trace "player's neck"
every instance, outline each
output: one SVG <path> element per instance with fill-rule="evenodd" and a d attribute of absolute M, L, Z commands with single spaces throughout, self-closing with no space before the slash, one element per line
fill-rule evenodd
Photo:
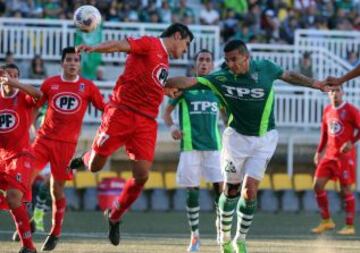
<path fill-rule="evenodd" d="M 160 40 L 166 51 L 168 55 L 169 56 L 170 56 L 170 52 L 172 51 L 171 49 L 173 46 L 169 38 L 160 38 Z"/>
<path fill-rule="evenodd" d="M 10 87 L 6 85 L 2 85 L 1 88 L 1 96 L 5 98 L 13 97 L 17 93 L 18 89 L 15 89 Z"/>
<path fill-rule="evenodd" d="M 338 103 L 333 103 L 332 105 L 335 109 L 339 109 L 343 107 L 344 106 L 346 102 L 344 101 L 342 101 Z"/>
<path fill-rule="evenodd" d="M 64 73 L 61 74 L 61 78 L 63 81 L 72 82 L 77 82 L 79 78 L 79 75 L 68 75 Z"/>

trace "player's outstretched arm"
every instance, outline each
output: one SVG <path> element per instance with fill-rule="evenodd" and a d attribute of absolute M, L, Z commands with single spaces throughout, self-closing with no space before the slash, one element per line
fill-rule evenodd
<path fill-rule="evenodd" d="M 104 42 L 94 46 L 91 46 L 83 44 L 76 47 L 76 50 L 78 53 L 83 52 L 90 52 L 107 53 L 120 52 L 124 52 L 128 53 L 131 49 L 130 45 L 127 40 L 122 40 L 118 41 L 110 41 Z"/>
<path fill-rule="evenodd" d="M 343 83 L 353 79 L 359 76 L 360 76 L 360 65 L 359 65 L 347 73 L 340 77 L 334 77 L 330 76 L 325 79 L 325 83 L 332 86 L 338 86 L 343 84 Z"/>
<path fill-rule="evenodd" d="M 176 107 L 170 104 L 165 108 L 165 111 L 163 117 L 165 124 L 169 127 L 171 134 L 171 135 L 174 140 L 178 140 L 182 138 L 182 133 L 180 129 L 175 125 L 173 120 L 171 114 L 175 108 Z"/>
<path fill-rule="evenodd" d="M 197 82 L 196 78 L 192 77 L 175 77 L 171 78 L 168 78 L 166 83 L 165 86 L 166 87 L 182 89 L 186 89 L 191 87 L 197 84 Z"/>
<path fill-rule="evenodd" d="M 282 80 L 288 83 L 296 86 L 300 86 L 312 88 L 321 90 L 322 91 L 326 92 L 330 90 L 330 87 L 323 82 L 321 82 L 305 76 L 301 74 L 294 71 L 285 71 L 280 78 L 280 80 Z"/>
<path fill-rule="evenodd" d="M 42 92 L 36 88 L 30 85 L 25 85 L 19 82 L 17 79 L 9 77 L 8 75 L 2 75 L 0 78 L 0 83 L 11 86 L 15 88 L 17 88 L 23 91 L 32 97 L 36 100 L 39 100 L 42 96 Z"/>

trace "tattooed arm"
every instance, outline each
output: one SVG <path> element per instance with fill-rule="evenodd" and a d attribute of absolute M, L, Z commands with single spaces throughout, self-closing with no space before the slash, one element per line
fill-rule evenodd
<path fill-rule="evenodd" d="M 288 83 L 293 85 L 307 87 L 321 90 L 323 91 L 327 91 L 327 88 L 325 84 L 321 82 L 305 76 L 301 74 L 294 71 L 285 71 L 279 79 L 284 81 Z"/>

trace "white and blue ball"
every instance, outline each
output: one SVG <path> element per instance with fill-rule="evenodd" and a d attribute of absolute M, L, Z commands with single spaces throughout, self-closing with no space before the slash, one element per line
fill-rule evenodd
<path fill-rule="evenodd" d="M 77 28 L 84 32 L 88 33 L 93 31 L 100 25 L 101 21 L 101 15 L 99 11 L 96 7 L 89 5 L 83 5 L 76 9 L 75 13 L 74 14 L 74 23 Z"/>

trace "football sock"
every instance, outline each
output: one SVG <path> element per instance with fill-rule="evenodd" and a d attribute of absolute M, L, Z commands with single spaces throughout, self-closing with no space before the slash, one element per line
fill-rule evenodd
<path fill-rule="evenodd" d="M 222 193 L 219 199 L 220 220 L 221 238 L 221 243 L 223 243 L 227 242 L 231 240 L 231 231 L 233 219 L 233 217 L 237 203 L 239 199 L 239 197 L 237 196 L 232 198 L 228 197 L 226 197 L 224 193 Z"/>
<path fill-rule="evenodd" d="M 186 207 L 187 213 L 188 222 L 192 232 L 195 236 L 198 236 L 199 220 L 199 213 L 200 209 L 199 202 L 199 188 L 188 188 L 187 191 Z"/>
<path fill-rule="evenodd" d="M 347 193 L 349 194 L 345 194 L 343 198 L 345 206 L 346 218 L 346 225 L 352 225 L 354 224 L 355 208 L 355 201 L 354 194 L 352 193 Z"/>
<path fill-rule="evenodd" d="M 53 200 L 52 210 L 52 228 L 50 234 L 55 236 L 58 237 L 59 237 L 61 233 L 62 225 L 66 207 L 66 199 L 64 198 L 54 201 Z"/>
<path fill-rule="evenodd" d="M 240 198 L 239 202 L 238 200 L 237 215 L 238 223 L 237 228 L 237 232 L 235 238 L 235 240 L 245 240 L 248 232 L 252 223 L 255 211 L 256 211 L 257 205 L 257 201 L 255 200 L 245 200 L 244 198 Z"/>
<path fill-rule="evenodd" d="M 320 212 L 322 219 L 329 219 L 330 217 L 329 207 L 327 195 L 326 191 L 322 190 L 322 191 L 315 192 L 316 198 L 317 203 L 320 210 Z"/>
<path fill-rule="evenodd" d="M 130 178 L 132 179 L 127 180 L 126 184 L 117 201 L 115 201 L 114 205 L 111 210 L 110 215 L 110 220 L 115 221 L 115 222 L 120 220 L 122 216 L 128 209 L 132 204 L 140 195 L 143 189 L 144 185 L 145 184 L 140 184 L 136 183 L 135 178 Z"/>
<path fill-rule="evenodd" d="M 25 206 L 21 204 L 21 206 L 10 210 L 13 219 L 16 225 L 17 230 L 20 238 L 20 240 L 23 246 L 29 249 L 35 249 L 32 239 L 32 235 L 30 227 L 29 217 Z"/>

